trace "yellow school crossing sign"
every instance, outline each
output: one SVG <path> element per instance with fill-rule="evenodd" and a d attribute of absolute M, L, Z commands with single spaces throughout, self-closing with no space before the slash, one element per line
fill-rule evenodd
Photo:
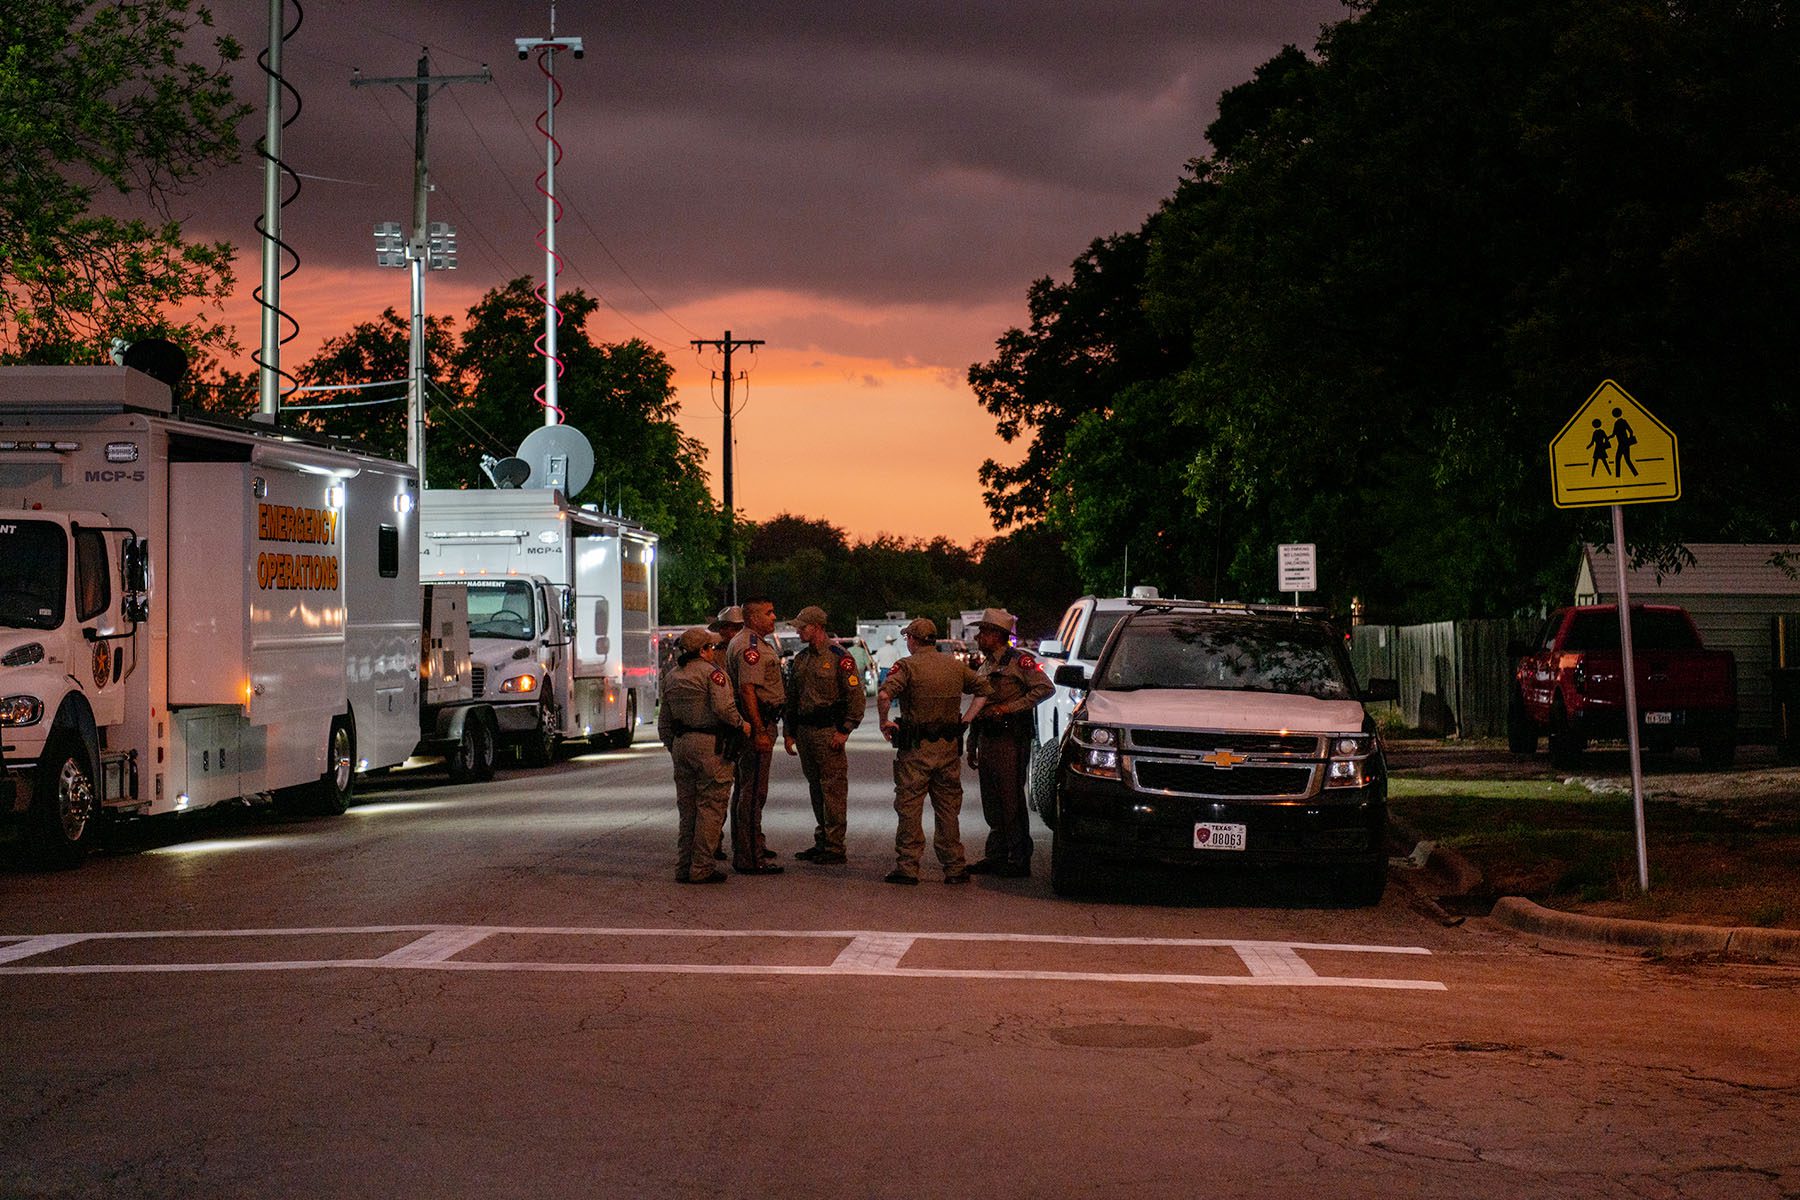
<path fill-rule="evenodd" d="M 1605 380 L 1549 444 L 1554 504 L 1562 508 L 1615 505 L 1676 500 L 1681 493 L 1677 439 L 1674 433 L 1612 380 Z"/>

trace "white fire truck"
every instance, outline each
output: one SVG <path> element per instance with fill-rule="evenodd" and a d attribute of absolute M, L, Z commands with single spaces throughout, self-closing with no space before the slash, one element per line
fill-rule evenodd
<path fill-rule="evenodd" d="M 451 663 L 456 647 L 422 645 L 416 473 L 411 467 L 310 440 L 272 426 L 176 415 L 166 385 L 127 367 L 0 368 L 0 815 L 23 816 L 31 856 L 48 864 L 77 862 L 94 841 L 103 816 L 178 813 L 236 799 L 283 799 L 327 813 L 345 809 L 358 771 L 400 764 L 417 748 L 447 753 L 464 776 L 483 773 L 481 734 L 493 734 L 491 713 L 458 700 L 454 679 L 421 697 L 421 662 Z M 437 604 L 438 625 L 455 618 L 455 596 Z"/>
<path fill-rule="evenodd" d="M 657 535 L 633 523 L 572 505 L 556 487 L 469 490 L 429 489 L 421 506 L 421 577 L 464 584 L 469 588 L 469 619 L 476 699 L 492 704 L 503 739 L 519 747 L 528 763 L 550 763 L 565 740 L 584 738 L 592 745 L 621 748 L 632 743 L 639 725 L 654 720 L 657 701 Z"/>

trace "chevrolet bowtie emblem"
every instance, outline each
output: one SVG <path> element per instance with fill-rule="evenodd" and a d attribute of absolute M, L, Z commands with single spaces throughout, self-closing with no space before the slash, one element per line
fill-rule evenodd
<path fill-rule="evenodd" d="M 1233 752 L 1227 749 L 1220 749 L 1208 754 L 1201 756 L 1200 761 L 1216 767 L 1228 769 L 1248 761 L 1247 757 Z"/>

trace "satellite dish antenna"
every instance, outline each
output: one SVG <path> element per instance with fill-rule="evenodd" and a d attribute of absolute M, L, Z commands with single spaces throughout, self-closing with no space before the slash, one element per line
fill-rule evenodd
<path fill-rule="evenodd" d="M 186 374 L 188 367 L 188 356 L 180 347 L 165 339 L 147 339 L 133 343 L 125 349 L 118 359 L 121 365 L 145 374 L 169 387 L 174 387 Z"/>
<path fill-rule="evenodd" d="M 489 472 L 490 478 L 497 488 L 514 489 L 522 487 L 532 474 L 531 466 L 525 459 L 517 457 L 509 457 L 495 462 Z"/>
<path fill-rule="evenodd" d="M 530 486 L 556 488 L 571 497 L 579 493 L 592 478 L 596 458 L 589 440 L 578 430 L 568 425 L 547 425 L 533 430 L 520 445 L 517 456 L 530 466 Z"/>

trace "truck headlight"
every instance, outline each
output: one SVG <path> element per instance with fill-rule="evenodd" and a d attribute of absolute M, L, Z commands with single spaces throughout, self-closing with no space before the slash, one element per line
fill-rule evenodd
<path fill-rule="evenodd" d="M 41 643 L 34 642 L 17 646 L 0 656 L 0 666 L 13 667 L 35 664 L 44 661 L 44 649 Z"/>
<path fill-rule="evenodd" d="M 1071 769 L 1078 773 L 1094 777 L 1116 779 L 1120 778 L 1119 733 L 1112 728 L 1084 723 L 1077 723 L 1071 727 L 1070 736 L 1072 742 L 1070 762 Z"/>
<path fill-rule="evenodd" d="M 0 698 L 0 726 L 17 727 L 35 725 L 43 716 L 43 704 L 38 697 L 27 695 L 14 695 Z"/>
<path fill-rule="evenodd" d="M 1351 788 L 1364 786 L 1368 780 L 1366 764 L 1374 746 L 1374 740 L 1366 735 L 1344 735 L 1330 739 L 1330 758 L 1326 766 L 1324 786 L 1328 788 Z"/>
<path fill-rule="evenodd" d="M 509 678 L 503 681 L 500 686 L 500 692 L 505 693 L 525 694 L 534 692 L 537 688 L 537 681 L 534 675 L 528 673 Z"/>

